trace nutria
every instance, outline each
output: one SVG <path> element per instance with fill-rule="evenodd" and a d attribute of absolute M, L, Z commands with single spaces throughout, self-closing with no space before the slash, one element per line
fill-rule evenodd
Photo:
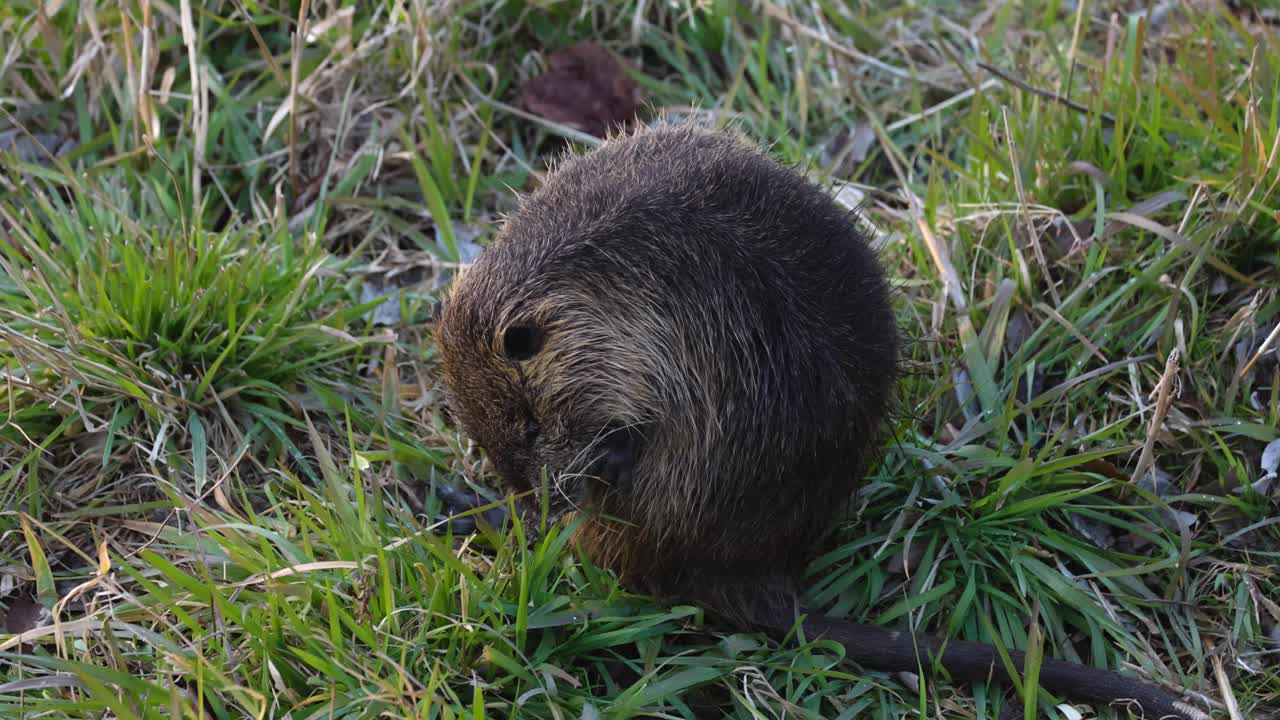
<path fill-rule="evenodd" d="M 538 490 L 544 467 L 550 478 L 548 503 L 556 513 L 584 512 L 576 539 L 593 562 L 613 570 L 628 588 L 699 604 L 729 623 L 783 637 L 795 626 L 804 567 L 876 452 L 899 372 L 900 344 L 884 269 L 846 210 L 809 180 L 732 134 L 685 126 L 663 125 L 613 137 L 585 156 L 567 155 L 506 222 L 497 239 L 455 280 L 437 309 L 436 335 L 449 411 L 514 491 Z M 926 671 L 945 646 L 941 640 L 810 614 L 801 626 L 809 638 L 824 636 L 841 642 L 850 658 L 873 670 Z M 1207 718 L 1162 689 L 1117 674 L 1046 658 L 1038 680 L 1049 691 L 1105 703 L 1127 700 L 1153 717 Z M 996 649 L 977 642 L 947 641 L 939 663 L 955 680 L 1008 679 Z"/>

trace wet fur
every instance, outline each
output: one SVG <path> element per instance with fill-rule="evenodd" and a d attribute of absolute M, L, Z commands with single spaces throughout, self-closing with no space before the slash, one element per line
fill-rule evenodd
<path fill-rule="evenodd" d="M 437 332 L 450 411 L 482 447 L 512 490 L 536 489 L 542 467 L 552 472 L 551 506 L 561 513 L 587 511 L 577 540 L 595 562 L 614 570 L 629 588 L 702 604 L 734 624 L 783 635 L 793 627 L 805 564 L 854 492 L 880 441 L 900 370 L 900 337 L 890 306 L 890 289 L 876 255 L 856 229 L 849 212 L 801 176 L 731 134 L 668 125 L 614 137 L 586 156 L 567 155 L 506 223 L 496 241 L 456 280 L 442 304 Z M 840 640 L 852 658 L 879 670 L 926 670 L 939 641 L 818 616 L 805 622 L 806 633 Z M 1097 701 L 1137 695 L 1153 717 L 1181 717 L 1167 693 L 1118 675 L 1062 663 L 1041 673 L 1043 686 Z M 1000 661 L 992 648 L 977 643 L 952 643 L 941 664 L 960 679 L 984 679 Z M 528 340 L 530 327 L 539 335 L 527 357 L 511 358 L 511 338 Z"/>

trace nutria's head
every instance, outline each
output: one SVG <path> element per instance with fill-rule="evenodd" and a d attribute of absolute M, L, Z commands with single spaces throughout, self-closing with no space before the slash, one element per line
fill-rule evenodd
<path fill-rule="evenodd" d="M 668 363 L 658 347 L 665 333 L 649 292 L 637 288 L 634 261 L 601 248 L 646 230 L 646 213 L 631 205 L 616 207 L 576 180 L 575 167 L 585 158 L 566 156 L 539 191 L 522 199 L 520 210 L 506 220 L 499 235 L 472 265 L 462 270 L 436 308 L 436 332 L 448 408 L 466 434 L 484 448 L 492 464 L 508 485 L 519 490 L 539 490 L 544 470 L 552 486 L 551 506 L 558 511 L 579 506 L 597 489 L 624 480 L 640 454 L 645 428 L 656 412 L 655 365 Z M 600 171 L 598 151 L 592 158 L 597 177 Z"/>
<path fill-rule="evenodd" d="M 448 408 L 465 432 L 485 449 L 492 464 L 509 486 L 520 490 L 539 489 L 544 468 L 554 492 L 550 499 L 554 509 L 580 506 L 594 483 L 619 481 L 635 461 L 646 417 L 640 406 L 646 395 L 643 378 L 634 376 L 636 348 L 621 337 L 617 318 L 609 316 L 610 305 L 552 279 L 510 273 L 523 265 L 512 265 L 508 247 L 528 240 L 507 235 L 462 274 L 438 307 L 437 334 Z"/>

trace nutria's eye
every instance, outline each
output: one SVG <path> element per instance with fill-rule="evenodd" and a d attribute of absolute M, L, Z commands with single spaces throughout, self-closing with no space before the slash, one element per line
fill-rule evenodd
<path fill-rule="evenodd" d="M 537 437 L 541 432 L 541 427 L 536 418 L 531 418 L 527 420 L 525 431 L 526 439 L 531 440 Z"/>
<path fill-rule="evenodd" d="M 506 357 L 515 361 L 525 361 L 535 356 L 542 348 L 543 338 L 541 330 L 531 325 L 516 325 L 507 329 L 503 335 L 503 351 Z"/>

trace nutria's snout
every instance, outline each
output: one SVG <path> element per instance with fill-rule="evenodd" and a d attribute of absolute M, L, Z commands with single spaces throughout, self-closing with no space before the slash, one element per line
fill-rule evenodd
<path fill-rule="evenodd" d="M 608 428 L 603 438 L 604 453 L 596 476 L 602 482 L 614 485 L 626 485 L 631 483 L 643 442 L 643 429 L 632 425 L 624 425 Z"/>
<path fill-rule="evenodd" d="M 549 493 L 548 506 L 556 514 L 599 505 L 607 495 L 630 490 L 635 476 L 635 468 L 640 456 L 643 439 L 642 429 L 633 426 L 614 423 L 607 425 L 596 432 L 572 445 L 572 458 L 556 466 L 554 458 L 559 454 L 553 448 L 540 452 L 535 450 L 533 454 L 549 458 L 546 462 L 532 464 L 534 476 L 528 479 L 536 491 L 541 491 L 544 472 L 547 476 Z"/>
<path fill-rule="evenodd" d="M 585 476 L 587 491 L 598 493 L 629 486 L 632 482 L 643 438 L 642 430 L 635 426 L 616 424 L 605 427 L 599 432 L 592 451 L 593 459 Z"/>

